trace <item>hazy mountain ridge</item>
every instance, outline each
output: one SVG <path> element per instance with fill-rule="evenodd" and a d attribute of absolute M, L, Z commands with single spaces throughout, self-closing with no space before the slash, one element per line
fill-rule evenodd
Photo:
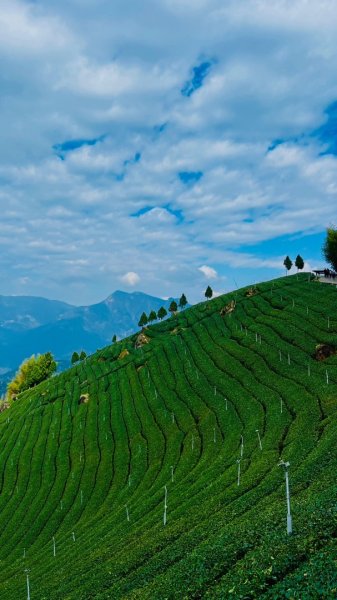
<path fill-rule="evenodd" d="M 15 370 L 24 359 L 32 354 L 52 351 L 58 361 L 64 361 L 69 359 L 73 351 L 83 349 L 88 353 L 94 352 L 97 348 L 110 342 L 113 335 L 124 337 L 137 330 L 139 318 L 143 311 L 148 314 L 152 309 L 156 311 L 162 306 L 168 307 L 170 300 L 165 300 L 139 292 L 128 293 L 117 290 L 101 302 L 87 306 L 75 306 L 62 302 L 39 297 L 23 296 L 0 296 L 0 372 L 6 370 Z"/>

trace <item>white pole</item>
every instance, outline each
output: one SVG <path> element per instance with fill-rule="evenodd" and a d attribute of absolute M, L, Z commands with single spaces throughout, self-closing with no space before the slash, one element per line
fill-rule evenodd
<path fill-rule="evenodd" d="M 327 369 L 326 371 L 326 383 L 328 386 L 329 382 L 329 377 Z"/>
<path fill-rule="evenodd" d="M 226 397 L 226 412 L 228 409 L 228 400 Z"/>
<path fill-rule="evenodd" d="M 280 349 L 279 351 L 279 357 L 280 363 L 282 360 L 282 355 Z"/>
<path fill-rule="evenodd" d="M 171 464 L 171 481 L 173 484 L 174 480 L 174 468 Z"/>
<path fill-rule="evenodd" d="M 172 423 L 176 422 L 175 421 L 175 417 L 173 412 L 172 414 Z"/>
<path fill-rule="evenodd" d="M 280 403 L 281 407 L 280 405 L 281 411 L 281 415 L 283 411 L 283 398 L 281 397 Z"/>
<path fill-rule="evenodd" d="M 213 431 L 213 440 L 215 444 L 216 442 L 216 430 L 214 426 Z"/>
<path fill-rule="evenodd" d="M 238 468 L 237 484 L 239 487 L 240 483 L 240 459 L 237 460 Z"/>
<path fill-rule="evenodd" d="M 26 570 L 26 574 L 27 590 L 27 600 L 30 600 L 30 590 L 29 575 L 28 570 Z"/>
<path fill-rule="evenodd" d="M 53 535 L 53 555 L 55 558 L 56 554 L 56 547 L 55 538 Z"/>
<path fill-rule="evenodd" d="M 262 446 L 260 434 L 258 429 L 256 429 L 257 434 L 260 448 L 261 452 L 262 450 Z"/>
<path fill-rule="evenodd" d="M 241 434 L 241 442 L 240 453 L 242 459 L 244 447 L 243 437 Z"/>
<path fill-rule="evenodd" d="M 74 543 L 76 541 L 75 534 L 76 533 L 72 532 L 72 537 Z"/>
<path fill-rule="evenodd" d="M 285 474 L 286 482 L 286 488 L 287 508 L 287 531 L 288 535 L 292 533 L 292 521 L 290 505 L 290 498 L 289 479 L 289 475 L 287 469 Z"/>
<path fill-rule="evenodd" d="M 282 460 L 278 465 L 283 467 L 285 471 L 286 491 L 287 514 L 287 533 L 288 535 L 292 534 L 292 520 L 290 504 L 290 497 L 289 478 L 288 469 L 290 465 L 290 463 L 289 462 L 285 462 Z"/>
<path fill-rule="evenodd" d="M 164 526 L 166 526 L 167 518 L 167 487 L 165 484 L 164 488 L 165 490 L 164 505 L 164 509 L 163 522 Z"/>
<path fill-rule="evenodd" d="M 129 512 L 127 505 L 125 506 L 126 512 L 126 517 L 128 522 L 130 521 Z"/>

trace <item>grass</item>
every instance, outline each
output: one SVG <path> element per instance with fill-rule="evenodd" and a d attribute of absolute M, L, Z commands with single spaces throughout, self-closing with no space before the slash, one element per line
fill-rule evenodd
<path fill-rule="evenodd" d="M 135 351 L 135 336 L 101 350 L 72 369 L 22 394 L 12 408 L 0 415 L 0 599 L 8 600 L 27 598 L 25 569 L 29 569 L 31 600 L 148 599 L 170 598 L 302 599 L 337 598 L 337 526 L 336 477 L 337 355 L 319 363 L 312 358 L 317 343 L 337 343 L 336 288 L 309 280 L 306 273 L 259 284 L 256 296 L 245 297 L 246 288 L 198 305 L 146 330 L 151 343 Z M 281 458 L 290 461 L 290 480 L 294 535 L 287 536 L 284 474 L 278 464 Z M 234 298 L 237 306 L 232 314 L 221 316 L 219 311 Z M 163 525 L 164 485 L 168 491 L 167 526 Z M 237 486 L 237 459 L 241 457 L 242 437 L 241 480 Z M 80 394 L 89 394 L 89 404 L 79 404 Z M 130 354 L 118 359 L 125 348 Z M 53 557 L 53 535 L 57 554 Z M 261 451 L 256 429 L 261 437 Z"/>

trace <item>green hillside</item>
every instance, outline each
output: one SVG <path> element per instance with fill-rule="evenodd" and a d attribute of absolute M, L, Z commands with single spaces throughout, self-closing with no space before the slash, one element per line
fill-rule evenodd
<path fill-rule="evenodd" d="M 31 600 L 180 599 L 200 598 L 223 599 L 337 598 L 337 354 L 319 363 L 314 357 L 316 344 L 337 342 L 337 288 L 309 280 L 307 273 L 257 285 L 257 294 L 246 298 L 247 288 L 200 304 L 145 331 L 151 342 L 136 350 L 135 336 L 98 352 L 83 363 L 21 395 L 12 408 L 0 414 L 0 600 L 27 599 L 25 569 L 29 569 Z M 290 484 L 294 535 L 287 535 L 284 471 L 278 464 L 281 458 L 290 462 Z M 220 311 L 234 299 L 235 311 L 221 315 Z M 167 490 L 167 524 L 163 525 L 165 486 Z M 118 359 L 123 348 L 130 353 Z M 81 394 L 88 402 L 79 404 Z"/>

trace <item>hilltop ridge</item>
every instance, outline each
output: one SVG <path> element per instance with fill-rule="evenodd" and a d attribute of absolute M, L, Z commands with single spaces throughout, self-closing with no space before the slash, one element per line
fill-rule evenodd
<path fill-rule="evenodd" d="M 337 345 L 336 290 L 302 273 L 242 289 L 192 307 L 144 331 L 148 343 L 136 349 L 137 333 L 97 352 L 82 363 L 24 393 L 11 409 L 0 415 L 0 542 L 0 597 L 8 600 L 25 597 L 25 568 L 30 569 L 31 599 L 85 599 L 234 598 L 332 598 L 336 596 L 336 474 L 337 354 L 320 361 L 314 359 L 317 344 Z M 284 473 L 278 465 L 281 459 L 289 461 L 293 535 L 287 535 Z"/>

